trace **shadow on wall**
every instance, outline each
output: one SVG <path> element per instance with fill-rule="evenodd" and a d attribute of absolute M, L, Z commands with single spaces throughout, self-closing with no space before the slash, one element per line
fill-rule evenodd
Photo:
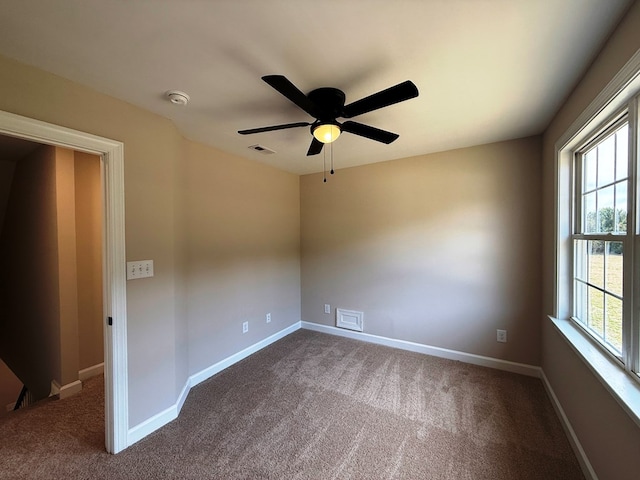
<path fill-rule="evenodd" d="M 102 201 L 99 157 L 51 146 L 42 145 L 15 163 L 0 239 L 0 297 L 4 314 L 0 320 L 0 356 L 37 399 L 49 396 L 53 385 L 62 389 L 69 384 L 80 385 L 78 371 L 103 362 L 102 323 Z"/>
<path fill-rule="evenodd" d="M 323 324 L 333 324 L 333 317 L 321 313 L 324 303 L 365 312 L 365 333 L 534 365 L 539 365 L 540 239 L 540 137 L 522 139 L 340 170 L 326 185 L 318 175 L 301 176 L 302 307 L 303 320 Z M 496 329 L 510 330 L 509 343 L 497 343 Z"/>

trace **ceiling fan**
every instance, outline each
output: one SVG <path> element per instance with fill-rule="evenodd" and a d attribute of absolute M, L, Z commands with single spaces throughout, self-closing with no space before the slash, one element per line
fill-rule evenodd
<path fill-rule="evenodd" d="M 393 143 L 400 135 L 353 121 L 338 122 L 337 118 L 350 118 L 407 100 L 418 96 L 419 92 L 414 83 L 408 80 L 349 104 L 345 105 L 346 95 L 338 88 L 324 87 L 312 90 L 307 96 L 283 75 L 268 75 L 261 78 L 265 82 L 311 116 L 315 118 L 315 122 L 298 122 L 237 131 L 243 135 L 252 134 L 277 130 L 309 126 L 313 137 L 306 156 L 320 154 L 325 143 L 334 142 L 342 132 L 347 132 L 387 144 Z"/>

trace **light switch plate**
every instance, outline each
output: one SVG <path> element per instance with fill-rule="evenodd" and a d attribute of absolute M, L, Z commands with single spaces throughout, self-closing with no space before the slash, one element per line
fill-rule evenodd
<path fill-rule="evenodd" d="M 144 260 L 142 261 L 137 261 L 127 262 L 127 280 L 137 279 L 144 278 L 153 277 L 154 273 L 153 260 Z"/>

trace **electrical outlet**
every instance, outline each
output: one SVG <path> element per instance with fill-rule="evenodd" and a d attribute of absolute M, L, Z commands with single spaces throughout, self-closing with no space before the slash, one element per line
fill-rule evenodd
<path fill-rule="evenodd" d="M 326 314 L 330 314 L 331 312 L 331 308 L 330 304 L 324 304 L 324 313 Z"/>
<path fill-rule="evenodd" d="M 150 277 L 154 277 L 153 260 L 145 260 L 139 261 L 127 262 L 127 280 L 137 279 Z"/>
<path fill-rule="evenodd" d="M 268 313 L 266 315 L 266 323 L 270 323 L 271 321 L 271 315 L 272 314 Z"/>
<path fill-rule="evenodd" d="M 497 332 L 497 342 L 506 343 L 507 341 L 507 332 L 506 330 L 498 329 Z"/>
<path fill-rule="evenodd" d="M 248 321 L 244 321 L 242 325 L 242 329 L 243 333 L 247 333 L 249 328 L 249 323 Z"/>

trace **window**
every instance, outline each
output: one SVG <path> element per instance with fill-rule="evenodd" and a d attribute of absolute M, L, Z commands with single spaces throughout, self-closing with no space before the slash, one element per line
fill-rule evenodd
<path fill-rule="evenodd" d="M 640 198 L 637 174 L 639 170 L 636 142 L 638 138 L 637 99 L 632 98 L 603 120 L 590 122 L 565 151 L 569 166 L 566 184 L 570 193 L 565 216 L 569 225 L 564 258 L 569 279 L 564 294 L 568 305 L 567 316 L 629 374 L 640 381 L 640 224 L 636 219 Z"/>
<path fill-rule="evenodd" d="M 595 376 L 636 423 L 640 425 L 640 160 L 640 50 L 627 63 L 556 142 L 555 199 L 555 265 L 553 313 L 548 317 L 556 330 L 570 345 Z"/>
<path fill-rule="evenodd" d="M 627 228 L 627 218 L 630 184 L 628 172 L 632 170 L 629 164 L 631 157 L 629 153 L 629 123 L 626 114 L 621 119 L 608 126 L 603 133 L 597 135 L 578 148 L 574 155 L 574 178 L 573 259 L 573 319 L 600 343 L 610 353 L 623 362 L 625 358 L 624 335 L 626 319 L 631 318 L 631 313 L 623 292 L 623 285 L 633 282 L 630 273 L 625 266 L 625 251 L 631 252 L 633 248 Z"/>

